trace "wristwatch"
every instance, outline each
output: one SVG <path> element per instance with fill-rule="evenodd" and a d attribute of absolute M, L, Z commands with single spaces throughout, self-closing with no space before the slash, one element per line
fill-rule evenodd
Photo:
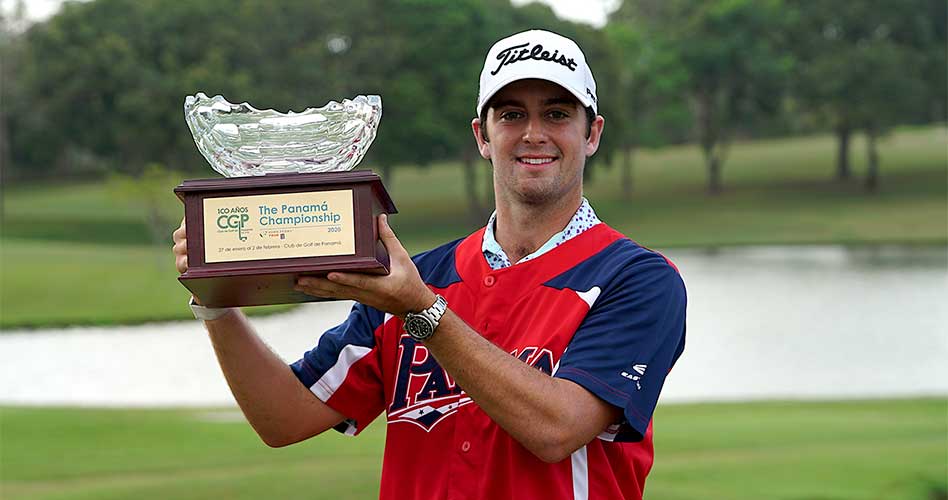
<path fill-rule="evenodd" d="M 447 308 L 447 303 L 445 298 L 438 294 L 436 300 L 432 306 L 417 313 L 408 312 L 404 321 L 404 328 L 407 334 L 414 339 L 420 341 L 428 339 L 433 335 L 439 324 Z"/>
<path fill-rule="evenodd" d="M 193 296 L 192 296 L 189 302 L 189 305 L 196 319 L 207 321 L 215 320 L 234 310 L 236 308 L 212 308 L 203 306 L 196 303 Z"/>

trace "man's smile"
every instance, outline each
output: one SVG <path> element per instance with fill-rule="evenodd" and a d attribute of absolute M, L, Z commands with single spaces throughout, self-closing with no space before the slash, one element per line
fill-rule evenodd
<path fill-rule="evenodd" d="M 527 167 L 532 167 L 532 168 L 548 166 L 557 160 L 559 156 L 539 155 L 528 155 L 526 156 L 518 156 L 516 159 L 518 163 Z"/>

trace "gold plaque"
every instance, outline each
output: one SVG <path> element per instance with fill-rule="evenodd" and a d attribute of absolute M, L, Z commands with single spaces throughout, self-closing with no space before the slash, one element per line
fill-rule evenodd
<path fill-rule="evenodd" d="M 342 190 L 209 198 L 203 199 L 204 223 L 204 263 L 249 261 L 290 258 L 353 255 L 355 251 L 352 190 Z"/>

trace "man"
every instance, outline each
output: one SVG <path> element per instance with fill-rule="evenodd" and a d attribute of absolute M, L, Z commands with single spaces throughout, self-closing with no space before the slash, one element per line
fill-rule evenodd
<path fill-rule="evenodd" d="M 493 165 L 496 210 L 483 230 L 410 259 L 382 215 L 378 220 L 380 237 L 391 255 L 391 273 L 385 277 L 340 273 L 298 279 L 298 289 L 317 297 L 357 300 L 346 322 L 322 335 L 317 346 L 289 368 L 257 338 L 241 312 L 195 307 L 197 317 L 204 319 L 225 377 L 248 420 L 267 444 L 283 447 L 333 428 L 355 436 L 384 411 L 388 425 L 381 483 L 382 499 L 640 498 L 652 461 L 651 416 L 665 377 L 684 347 L 685 290 L 675 268 L 663 256 L 639 246 L 599 221 L 581 192 L 585 159 L 596 152 L 604 124 L 598 110 L 594 78 L 580 49 L 573 41 L 546 31 L 527 31 L 499 41 L 489 51 L 482 74 L 473 132 L 481 155 Z M 175 234 L 178 269 L 187 269 L 183 224 Z"/>

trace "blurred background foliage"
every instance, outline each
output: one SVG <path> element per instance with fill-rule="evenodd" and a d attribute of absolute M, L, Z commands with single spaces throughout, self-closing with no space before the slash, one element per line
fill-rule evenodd
<path fill-rule="evenodd" d="M 15 7 L 3 19 L 2 47 L 3 71 L 0 116 L 4 179 L 21 180 L 104 177 L 110 171 L 139 174 L 152 162 L 196 173 L 207 172 L 182 120 L 182 97 L 201 91 L 280 110 L 299 110 L 363 92 L 384 96 L 384 125 L 366 162 L 392 176 L 397 167 L 474 159 L 469 127 L 483 53 L 496 39 L 519 30 L 541 26 L 577 39 L 596 71 L 607 135 L 593 169 L 638 146 L 698 142 L 705 158 L 708 190 L 720 191 L 728 147 L 735 139 L 832 131 L 840 143 L 837 176 L 851 176 L 847 144 L 859 132 L 873 139 L 896 125 L 945 121 L 945 1 L 935 0 L 861 0 L 844 4 L 798 0 L 640 0 L 623 2 L 601 30 L 560 20 L 543 4 L 514 7 L 506 0 L 371 0 L 362 2 L 234 0 L 177 1 L 169 0 L 97 0 L 65 3 L 54 17 L 18 32 Z M 870 189 L 878 182 L 878 164 L 864 178 Z"/>

